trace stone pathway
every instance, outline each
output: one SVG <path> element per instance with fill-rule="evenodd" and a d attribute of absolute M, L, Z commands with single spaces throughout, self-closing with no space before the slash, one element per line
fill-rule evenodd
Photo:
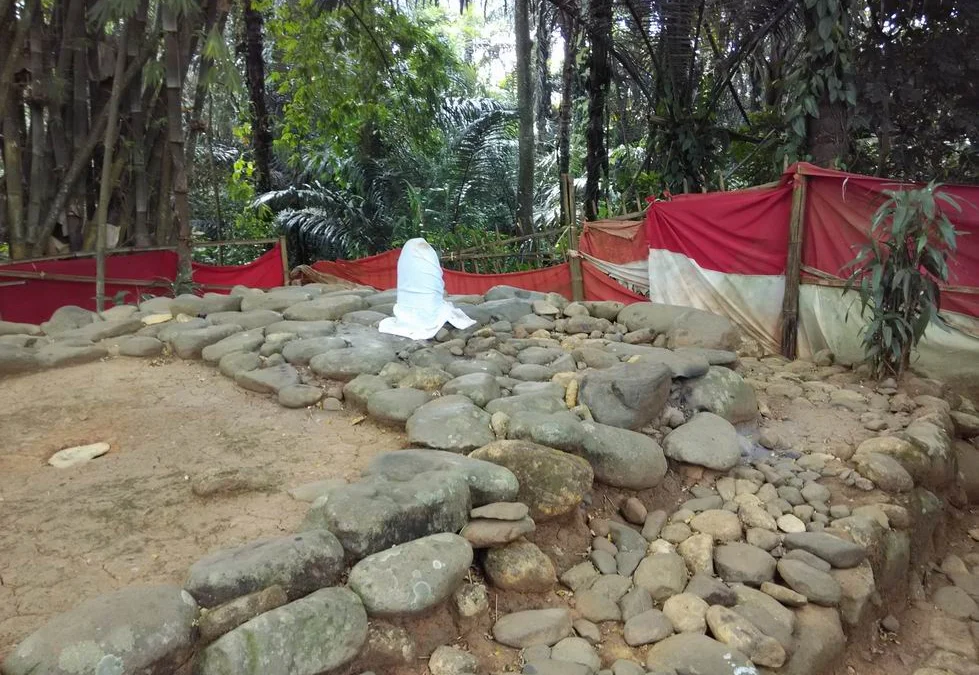
<path fill-rule="evenodd" d="M 213 553 L 191 566 L 185 586 L 126 589 L 85 602 L 32 634 L 3 661 L 3 673 L 168 673 L 191 658 L 197 674 L 364 672 L 384 644 L 409 644 L 398 624 L 449 605 L 459 626 L 484 621 L 501 649 L 518 650 L 523 673 L 733 673 L 828 674 L 840 661 L 847 639 L 874 625 L 900 629 L 894 616 L 910 582 L 913 595 L 935 551 L 945 495 L 962 503 L 979 490 L 956 466 L 978 464 L 979 416 L 972 405 L 934 381 L 916 378 L 864 387 L 859 373 L 834 364 L 831 353 L 796 362 L 738 354 L 738 330 L 724 318 L 680 307 L 606 302 L 570 303 L 562 297 L 502 287 L 452 300 L 479 323 L 468 331 L 444 330 L 430 343 L 379 334 L 373 326 L 393 309 L 394 292 L 316 284 L 261 291 L 237 287 L 230 296 L 156 298 L 96 315 L 76 307 L 61 308 L 41 327 L 0 322 L 0 375 L 111 357 L 201 359 L 249 391 L 274 397 L 285 407 L 358 408 L 379 423 L 405 429 L 414 449 L 380 454 L 356 483 L 320 482 L 294 488 L 294 495 L 312 503 L 300 532 Z M 970 568 L 979 561 L 948 556 L 929 600 L 941 610 L 928 629 L 933 651 L 915 675 L 977 673 L 979 575 Z M 572 566 L 558 565 L 535 542 L 537 527 L 587 513 L 593 541 Z M 674 509 L 652 509 L 639 497 L 624 498 L 613 514 L 591 500 L 594 483 L 640 494 L 663 484 L 669 459 L 686 483 L 687 495 Z M 471 653 L 444 644 L 433 651 L 427 666 L 434 675 L 489 672 Z M 491 593 L 548 594 L 558 590 L 565 603 L 490 616 Z"/>

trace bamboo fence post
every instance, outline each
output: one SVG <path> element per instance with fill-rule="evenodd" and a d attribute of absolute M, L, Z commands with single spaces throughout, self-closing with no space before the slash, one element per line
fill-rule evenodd
<path fill-rule="evenodd" d="M 285 236 L 280 236 L 278 242 L 280 246 L 280 252 L 283 275 L 283 285 L 289 285 L 290 281 L 290 273 L 288 255 L 287 241 Z"/>
<path fill-rule="evenodd" d="M 584 289 L 581 262 L 578 250 L 578 240 L 576 228 L 576 217 L 574 201 L 574 185 L 570 176 L 565 173 L 561 175 L 561 196 L 565 221 L 569 234 L 569 257 L 572 292 L 572 298 L 575 302 L 584 300 Z"/>
<path fill-rule="evenodd" d="M 797 335 L 799 320 L 799 300 L 801 281 L 801 258 L 805 219 L 806 195 L 806 177 L 797 169 L 794 178 L 791 213 L 789 227 L 789 240 L 787 253 L 785 277 L 785 288 L 781 313 L 781 354 L 787 358 L 794 359 L 797 353 Z"/>

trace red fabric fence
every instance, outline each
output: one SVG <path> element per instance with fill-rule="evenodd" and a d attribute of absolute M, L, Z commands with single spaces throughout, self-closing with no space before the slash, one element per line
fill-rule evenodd
<path fill-rule="evenodd" d="M 76 305 L 90 309 L 95 309 L 95 258 L 78 258 L 65 260 L 0 265 L 0 284 L 16 282 L 12 285 L 0 285 L 0 319 L 8 321 L 38 323 L 47 320 L 56 308 L 66 305 Z M 107 281 L 106 296 L 111 298 L 120 292 L 126 293 L 126 302 L 137 301 L 142 294 L 165 294 L 175 277 L 177 268 L 177 255 L 171 251 L 144 252 L 106 257 L 106 280 L 137 282 L 121 284 Z M 284 284 L 279 243 L 250 264 L 238 266 L 193 265 L 193 281 L 205 291 L 226 292 L 231 286 L 239 284 L 259 288 L 269 288 Z M 22 272 L 89 277 L 91 281 L 48 279 L 21 279 L 4 275 L 3 272 Z"/>

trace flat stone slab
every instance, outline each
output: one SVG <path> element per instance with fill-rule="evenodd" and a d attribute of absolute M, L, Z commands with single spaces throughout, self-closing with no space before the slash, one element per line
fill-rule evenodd
<path fill-rule="evenodd" d="M 344 552 L 339 542 L 333 534 L 324 530 L 310 530 L 300 534 L 258 540 L 241 546 L 212 553 L 191 565 L 185 588 L 204 607 L 213 607 L 238 597 L 275 585 L 282 587 L 290 599 L 295 599 L 311 592 L 335 584 L 344 569 Z"/>
<path fill-rule="evenodd" d="M 299 372 L 291 364 L 280 363 L 279 365 L 263 368 L 241 371 L 235 375 L 235 382 L 242 388 L 261 393 L 276 393 L 285 388 L 300 384 Z"/>
<path fill-rule="evenodd" d="M 459 452 L 468 452 L 491 442 L 496 439 L 490 425 L 490 414 L 477 406 L 467 397 L 458 395 L 440 397 L 417 408 L 408 419 L 406 425 L 409 441 L 414 444 L 441 450 L 449 450 Z"/>
<path fill-rule="evenodd" d="M 827 533 L 817 532 L 807 532 L 803 533 L 793 533 L 785 535 L 783 543 L 787 550 L 802 549 L 830 563 L 833 567 L 842 568 L 857 567 L 866 557 L 866 552 L 864 548 L 854 543 Z"/>
<path fill-rule="evenodd" d="M 98 360 L 108 355 L 108 351 L 106 347 L 100 344 L 73 344 L 57 342 L 40 346 L 36 353 L 36 359 L 39 366 L 48 368 L 82 364 Z"/>
<path fill-rule="evenodd" d="M 473 560 L 473 550 L 467 539 L 451 533 L 440 533 L 417 539 L 371 555 L 358 562 L 351 570 L 348 581 L 349 587 L 361 597 L 369 616 L 402 616 L 422 613 L 445 601 L 464 579 Z"/>
<path fill-rule="evenodd" d="M 336 488 L 314 502 L 303 524 L 303 529 L 328 529 L 338 538 L 349 558 L 358 559 L 396 545 L 432 534 L 447 532 L 458 532 L 466 524 L 471 507 L 469 486 L 464 476 L 454 471 L 430 471 L 418 474 L 405 481 L 388 480 L 380 476 L 370 476 L 356 483 Z"/>
<path fill-rule="evenodd" d="M 666 638 L 649 649 L 646 656 L 646 669 L 655 672 L 671 672 L 709 675 L 758 675 L 758 671 L 743 653 L 707 636 L 693 633 L 683 633 Z"/>
<path fill-rule="evenodd" d="M 731 423 L 714 413 L 703 412 L 697 414 L 689 421 L 669 433 L 664 440 L 663 447 L 666 456 L 677 461 L 693 464 L 720 471 L 728 471 L 738 464 L 740 456 L 740 446 L 736 430 Z"/>
<path fill-rule="evenodd" d="M 189 594 L 175 586 L 128 587 L 85 601 L 71 610 L 55 617 L 20 643 L 1 664 L 4 675 L 77 675 L 81 673 L 97 673 L 101 663 L 115 669 L 107 672 L 142 673 L 150 675 L 167 675 L 175 672 L 189 657 L 193 648 L 197 605 Z"/>
<path fill-rule="evenodd" d="M 587 406 L 597 422 L 617 427 L 639 429 L 659 416 L 669 395 L 672 376 L 670 369 L 662 364 L 629 363 L 593 371 L 586 371 L 581 380 L 579 392 L 579 401 Z"/>
<path fill-rule="evenodd" d="M 504 645 L 520 649 L 540 645 L 551 646 L 572 633 L 572 618 L 568 609 L 564 608 L 529 610 L 512 613 L 501 617 L 494 625 L 492 630 L 494 639 Z"/>
<path fill-rule="evenodd" d="M 334 670 L 353 660 L 359 652 L 367 637 L 367 615 L 358 596 L 347 588 L 327 588 L 258 616 L 221 637 L 200 653 L 194 672 L 200 675 L 313 675 Z"/>
<path fill-rule="evenodd" d="M 184 330 L 179 332 L 169 340 L 175 354 L 182 359 L 200 359 L 204 348 L 240 331 L 240 326 L 233 324 L 226 324 L 194 329 Z"/>

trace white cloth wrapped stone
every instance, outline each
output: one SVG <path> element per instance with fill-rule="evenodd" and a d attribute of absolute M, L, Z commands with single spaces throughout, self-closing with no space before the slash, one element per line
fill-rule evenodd
<path fill-rule="evenodd" d="M 422 238 L 414 238 L 405 243 L 399 257 L 397 272 L 397 299 L 393 312 L 394 316 L 382 320 L 378 327 L 379 331 L 418 340 L 431 339 L 447 322 L 457 328 L 464 329 L 474 325 L 475 321 L 445 300 L 445 289 L 442 271 L 437 254 L 430 244 Z"/>

